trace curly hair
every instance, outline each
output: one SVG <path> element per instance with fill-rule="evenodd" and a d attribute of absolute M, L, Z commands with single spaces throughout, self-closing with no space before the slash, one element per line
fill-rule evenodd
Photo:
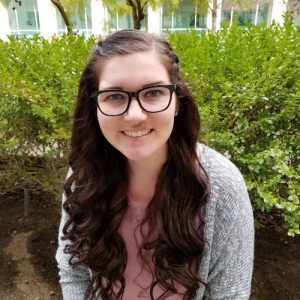
<path fill-rule="evenodd" d="M 197 270 L 205 249 L 205 243 L 203 230 L 204 222 L 201 216 L 201 209 L 208 199 L 210 192 L 209 179 L 198 157 L 197 150 L 197 142 L 199 137 L 200 119 L 195 100 L 179 76 L 179 60 L 167 41 L 162 37 L 136 30 L 122 30 L 101 41 L 93 48 L 90 59 L 81 76 L 73 124 L 69 162 L 73 172 L 65 182 L 66 200 L 63 205 L 69 216 L 63 230 L 65 240 L 70 240 L 64 251 L 72 255 L 69 261 L 71 265 L 85 264 L 91 271 L 91 280 L 85 295 L 85 299 L 91 299 L 100 295 L 104 299 L 122 299 L 126 283 L 123 275 L 127 262 L 127 253 L 125 243 L 118 231 L 127 208 L 128 167 L 126 158 L 105 139 L 98 124 L 96 113 L 98 109 L 90 94 L 98 89 L 102 65 L 112 57 L 145 51 L 154 51 L 158 54 L 167 70 L 173 83 L 176 83 L 176 94 L 179 101 L 179 112 L 174 121 L 174 126 L 168 142 L 168 157 L 159 174 L 154 195 L 149 204 L 140 227 L 143 241 L 138 253 L 144 264 L 151 271 L 153 280 L 150 289 L 150 295 L 153 300 L 153 288 L 158 285 L 165 291 L 158 299 L 164 299 L 171 294 L 179 293 L 174 286 L 175 281 L 186 289 L 182 299 L 190 299 L 196 295 L 196 291 L 203 282 L 199 277 Z M 146 223 L 148 227 L 147 233 L 142 229 Z M 121 287 L 117 292 L 115 286 Z"/>

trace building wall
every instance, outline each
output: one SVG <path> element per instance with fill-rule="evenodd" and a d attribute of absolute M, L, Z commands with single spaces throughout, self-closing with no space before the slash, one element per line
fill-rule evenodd
<path fill-rule="evenodd" d="M 4 39 L 3 40 L 7 39 L 7 35 L 11 34 L 10 33 L 10 31 L 9 20 L 6 6 L 4 5 L 4 1 L 0 1 L 0 39 Z"/>
<path fill-rule="evenodd" d="M 4 40 L 7 39 L 7 35 L 12 34 L 18 36 L 31 36 L 36 33 L 40 33 L 44 37 L 49 38 L 54 35 L 60 35 L 67 31 L 61 16 L 50 0 L 29 0 L 23 1 L 21 6 L 14 0 L 8 1 L 4 0 L 0 0 L 0 38 Z M 142 24 L 142 30 L 146 30 L 157 33 L 165 33 L 175 31 L 186 31 L 189 27 L 199 32 L 212 28 L 212 15 L 210 10 L 204 15 L 200 13 L 194 5 L 192 0 L 185 0 L 178 10 L 173 12 L 169 11 L 167 6 L 160 7 L 156 11 L 149 7 L 146 13 L 147 17 Z M 132 21 L 130 15 L 121 16 L 117 15 L 110 15 L 107 10 L 103 5 L 101 0 L 88 0 L 84 14 L 81 18 L 76 14 L 72 19 L 75 32 L 79 34 L 84 33 L 87 35 L 93 34 L 98 35 L 106 35 L 113 31 L 125 28 L 132 27 Z M 268 7 L 258 6 L 247 12 L 237 12 L 230 9 L 224 5 L 226 0 L 218 0 L 216 29 L 219 29 L 222 22 L 228 20 L 230 23 L 235 13 L 242 26 L 247 20 L 259 25 L 264 20 L 268 25 L 274 20 L 282 25 L 283 21 L 282 16 L 286 9 L 282 0 L 274 0 L 272 4 Z"/>
<path fill-rule="evenodd" d="M 54 6 L 52 5 L 51 1 L 39 0 L 37 0 L 37 4 L 39 17 L 39 21 L 40 27 L 39 26 L 40 34 L 46 38 L 50 38 L 52 36 L 57 34 L 57 25 L 56 27 L 57 21 L 56 10 Z"/>

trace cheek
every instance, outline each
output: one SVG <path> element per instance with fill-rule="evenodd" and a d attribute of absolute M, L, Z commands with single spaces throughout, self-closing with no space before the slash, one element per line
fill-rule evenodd
<path fill-rule="evenodd" d="M 160 117 L 160 126 L 158 126 L 162 129 L 164 129 L 165 134 L 171 134 L 172 131 L 174 126 L 175 110 L 175 104 L 173 104 L 173 106 L 169 108 L 170 109 L 166 111 L 164 117 L 163 115 L 161 119 Z"/>
<path fill-rule="evenodd" d="M 105 116 L 100 113 L 97 113 L 97 117 L 99 126 L 102 133 L 106 139 L 109 139 L 111 129 L 115 127 L 114 126 L 112 123 L 113 120 L 112 119 Z"/>
<path fill-rule="evenodd" d="M 100 129 L 102 130 L 103 124 L 103 119 L 99 112 L 97 110 L 97 118 Z"/>

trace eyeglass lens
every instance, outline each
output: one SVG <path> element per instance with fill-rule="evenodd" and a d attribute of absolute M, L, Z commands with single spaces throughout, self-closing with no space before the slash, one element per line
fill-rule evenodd
<path fill-rule="evenodd" d="M 171 92 L 169 88 L 165 87 L 152 87 L 140 90 L 137 96 L 143 109 L 149 112 L 158 112 L 163 110 L 167 108 L 169 104 L 171 96 Z M 104 113 L 108 115 L 116 115 L 121 114 L 125 112 L 128 106 L 129 99 L 129 95 L 123 91 L 104 91 L 99 94 L 97 98 L 98 105 L 100 110 Z"/>

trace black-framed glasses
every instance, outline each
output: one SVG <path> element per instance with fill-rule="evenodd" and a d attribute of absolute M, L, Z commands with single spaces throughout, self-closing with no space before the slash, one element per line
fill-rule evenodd
<path fill-rule="evenodd" d="M 96 100 L 97 106 L 101 113 L 107 116 L 118 116 L 124 114 L 129 108 L 132 98 L 135 97 L 139 104 L 142 109 L 147 112 L 152 113 L 156 113 L 161 112 L 167 109 L 170 105 L 172 98 L 173 93 L 176 88 L 176 84 L 162 84 L 160 85 L 155 85 L 146 87 L 134 92 L 130 92 L 117 89 L 108 89 L 96 91 L 91 94 L 91 97 Z"/>

